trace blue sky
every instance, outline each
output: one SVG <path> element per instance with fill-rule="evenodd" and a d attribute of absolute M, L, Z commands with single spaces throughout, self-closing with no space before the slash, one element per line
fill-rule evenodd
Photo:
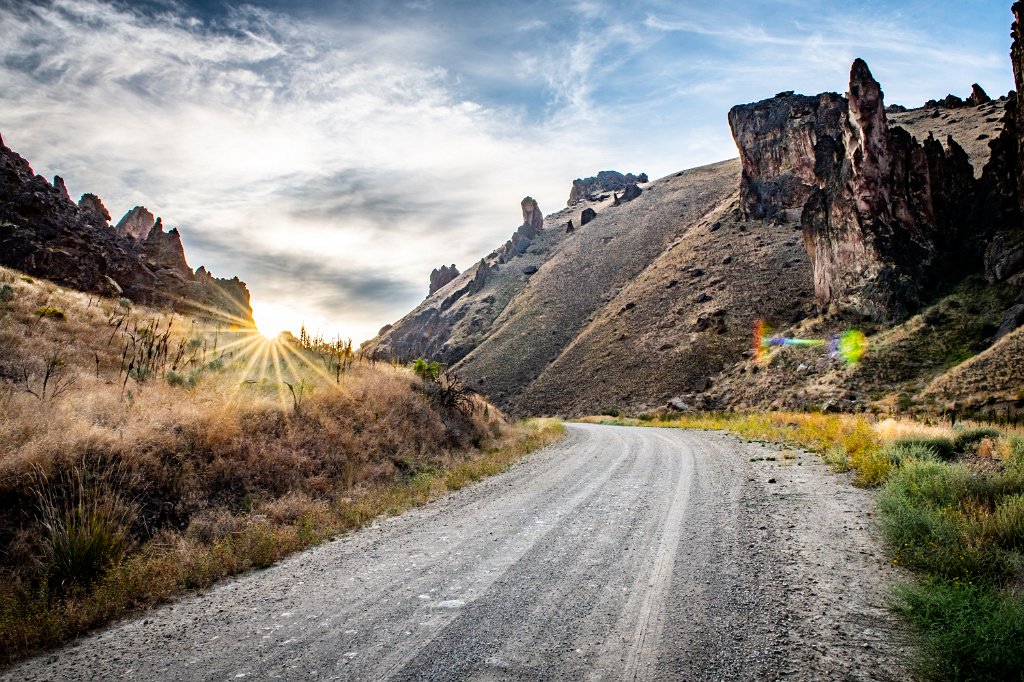
<path fill-rule="evenodd" d="M 951 92 L 965 97 L 977 81 L 995 97 L 1013 88 L 1009 60 L 1010 1 L 952 2 L 686 1 L 446 2 L 426 0 L 367 2 L 133 2 L 0 0 L 0 134 L 44 175 L 62 174 L 74 196 L 90 190 L 103 198 L 116 218 L 138 203 L 182 229 L 189 263 L 249 282 L 258 323 L 267 331 L 306 325 L 362 340 L 409 310 L 425 295 L 430 268 L 453 262 L 463 269 L 504 241 L 520 222 L 519 200 L 530 193 L 547 213 L 564 206 L 572 179 L 606 169 L 649 173 L 652 178 L 737 155 L 725 119 L 730 106 L 783 92 L 844 91 L 851 61 L 863 56 L 884 88 L 887 102 L 914 106 Z"/>

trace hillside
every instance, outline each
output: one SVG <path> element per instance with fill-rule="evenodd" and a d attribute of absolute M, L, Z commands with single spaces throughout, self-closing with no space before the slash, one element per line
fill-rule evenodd
<path fill-rule="evenodd" d="M 877 375 L 852 387 L 844 383 L 847 369 L 817 356 L 836 376 L 826 382 L 793 373 L 804 362 L 783 362 L 785 376 L 769 371 L 755 379 L 750 353 L 754 321 L 764 318 L 776 328 L 830 334 L 864 318 L 815 301 L 815 277 L 801 216 L 811 190 L 794 190 L 791 168 L 812 174 L 814 147 L 806 136 L 795 111 L 815 99 L 785 94 L 748 108 L 766 110 L 774 123 L 737 140 L 738 147 L 768 164 L 759 171 L 788 179 L 775 186 L 778 209 L 767 213 L 749 205 L 740 161 L 728 161 L 639 184 L 640 195 L 625 203 L 611 196 L 601 201 L 584 201 L 546 216 L 522 255 L 506 258 L 501 248 L 436 291 L 408 315 L 385 329 L 363 349 L 376 357 L 408 360 L 420 356 L 451 363 L 459 374 L 498 403 L 520 414 L 581 414 L 613 408 L 640 411 L 659 408 L 680 395 L 689 406 L 819 406 L 826 403 L 864 409 L 872 399 L 894 391 L 918 391 L 942 372 L 930 371 L 908 380 L 888 382 Z M 1014 105 L 1005 98 L 977 104 L 937 105 L 889 113 L 889 126 L 905 129 L 920 142 L 940 141 L 952 160 L 956 153 L 946 140 L 963 149 L 967 172 L 978 184 L 1005 127 L 1004 110 Z M 901 327 L 910 316 L 901 313 L 868 325 L 873 333 Z M 1010 301 L 1002 296 L 984 322 L 997 327 Z M 930 284 L 921 289 L 924 299 L 942 296 L 941 288 Z M 812 155 L 812 168 L 802 171 L 800 154 Z M 581 226 L 581 214 L 591 208 L 597 215 Z M 837 126 L 844 109 L 828 125 Z M 834 94 L 828 102 L 846 102 Z M 769 159 L 782 159 L 774 168 Z"/>

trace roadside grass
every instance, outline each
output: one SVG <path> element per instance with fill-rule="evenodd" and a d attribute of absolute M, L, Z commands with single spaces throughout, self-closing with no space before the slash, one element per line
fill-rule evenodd
<path fill-rule="evenodd" d="M 564 427 L 552 419 L 514 423 L 448 372 L 419 375 L 410 368 L 358 357 L 349 342 L 308 336 L 263 339 L 242 318 L 193 318 L 64 289 L 0 267 L 0 381 L 0 665 L 191 589 L 202 589 L 227 576 L 268 565 L 286 555 L 358 527 L 379 516 L 395 514 L 501 471 L 526 453 L 560 438 Z"/>
<path fill-rule="evenodd" d="M 270 566 L 279 559 L 361 527 L 379 517 L 397 515 L 474 482 L 502 472 L 529 453 L 558 441 L 564 433 L 564 426 L 556 420 L 537 419 L 520 422 L 504 443 L 409 477 L 365 485 L 330 503 L 295 494 L 260 505 L 244 515 L 222 510 L 195 518 L 184 533 L 166 529 L 105 571 L 98 583 L 55 591 L 45 580 L 35 585 L 6 586 L 0 589 L 0 656 L 8 663 L 42 648 L 55 645 L 125 615 L 163 603 L 188 590 L 200 590 L 233 575 Z"/>
<path fill-rule="evenodd" d="M 1024 463 L 1024 431 L 977 424 L 953 426 L 889 419 L 875 423 L 863 416 L 792 413 L 733 414 L 725 413 L 657 417 L 647 420 L 603 416 L 587 417 L 581 422 L 727 431 L 745 439 L 803 448 L 818 453 L 834 472 L 851 471 L 854 485 L 877 488 L 881 530 L 894 564 L 913 570 L 919 580 L 896 587 L 893 606 L 914 628 L 918 644 L 917 671 L 923 678 L 939 680 L 1024 680 Z"/>

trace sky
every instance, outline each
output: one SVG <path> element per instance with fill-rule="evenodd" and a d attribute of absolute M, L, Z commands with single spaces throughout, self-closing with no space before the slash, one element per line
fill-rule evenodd
<path fill-rule="evenodd" d="M 976 81 L 995 97 L 1010 90 L 1010 0 L 857 1 L 779 0 L 496 1 L 386 0 L 367 1 L 87 0 L 0 0 L 0 136 L 42 175 L 62 175 L 73 197 L 89 191 L 100 196 L 116 220 L 135 205 L 144 205 L 181 233 L 189 264 L 248 282 L 257 324 L 264 333 L 306 328 L 361 341 L 408 312 L 426 296 L 430 269 L 454 262 L 462 271 L 508 239 L 521 221 L 520 200 L 531 194 L 547 214 L 565 206 L 572 180 L 608 169 L 659 176 L 737 156 L 725 118 L 730 107 L 786 91 L 845 91 L 852 59 L 864 57 L 886 93 L 886 102 L 912 106 L 953 93 L 965 98 Z"/>

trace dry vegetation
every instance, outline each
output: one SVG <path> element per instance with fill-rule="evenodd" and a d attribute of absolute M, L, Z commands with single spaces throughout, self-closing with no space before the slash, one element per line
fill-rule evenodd
<path fill-rule="evenodd" d="M 343 346 L 310 339 L 268 341 L 230 320 L 200 322 L 66 290 L 0 268 L 0 494 L 0 657 L 8 661 L 141 607 L 156 604 L 185 589 L 202 588 L 226 576 L 260 566 L 384 514 L 393 514 L 503 469 L 525 453 L 559 437 L 560 424 L 543 421 L 515 425 L 448 374 L 422 378 L 407 368 L 361 362 Z"/>
<path fill-rule="evenodd" d="M 916 572 L 920 580 L 897 588 L 894 605 L 915 627 L 920 639 L 918 670 L 928 679 L 979 680 L 1024 679 L 1024 592 L 1024 430 L 973 423 L 927 423 L 889 418 L 879 421 L 867 416 L 775 412 L 746 414 L 700 414 L 668 417 L 644 414 L 632 419 L 608 416 L 585 418 L 587 422 L 723 430 L 744 438 L 801 447 L 817 452 L 837 472 L 851 471 L 854 484 L 879 488 L 880 525 L 894 562 Z"/>

